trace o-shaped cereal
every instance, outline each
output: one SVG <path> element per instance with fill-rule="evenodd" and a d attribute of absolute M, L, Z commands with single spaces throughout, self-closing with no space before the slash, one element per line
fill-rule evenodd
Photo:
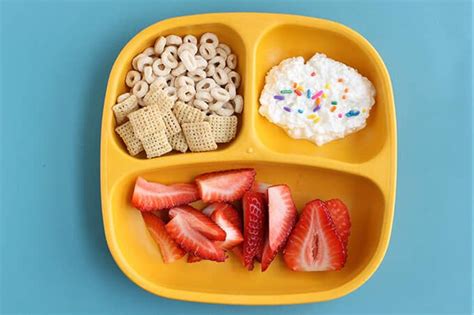
<path fill-rule="evenodd" d="M 130 97 L 130 93 L 124 93 L 120 95 L 117 98 L 117 103 L 120 103 L 124 101 Z"/>
<path fill-rule="evenodd" d="M 162 63 L 167 67 L 171 68 L 172 69 L 176 68 L 178 65 L 178 61 L 176 57 L 174 56 L 174 52 L 176 52 L 176 47 L 172 46 L 168 47 L 166 47 L 161 56 Z M 174 51 L 173 49 L 174 47 Z"/>
<path fill-rule="evenodd" d="M 192 44 L 197 45 L 197 38 L 195 36 L 191 35 L 185 35 L 183 39 L 183 43 L 188 43 Z"/>
<path fill-rule="evenodd" d="M 196 84 L 196 87 L 197 91 L 209 91 L 217 85 L 215 81 L 214 80 L 210 78 L 207 78 L 200 81 Z"/>
<path fill-rule="evenodd" d="M 227 59 L 228 54 L 226 52 L 223 48 L 217 47 L 216 50 L 216 56 L 220 56 L 224 58 L 225 59 Z"/>
<path fill-rule="evenodd" d="M 233 70 L 228 67 L 225 67 L 224 70 L 227 74 L 231 72 Z"/>
<path fill-rule="evenodd" d="M 236 88 L 239 88 L 241 82 L 241 78 L 239 74 L 237 72 L 233 71 L 232 71 L 227 74 L 228 78 L 228 80 L 234 84 Z"/>
<path fill-rule="evenodd" d="M 167 94 L 172 100 L 174 103 L 177 99 L 177 92 L 175 87 L 169 86 L 164 89 L 164 90 Z"/>
<path fill-rule="evenodd" d="M 213 33 L 206 33 L 202 35 L 200 39 L 200 44 L 210 43 L 211 44 L 216 48 L 219 44 L 219 41 L 217 36 Z"/>
<path fill-rule="evenodd" d="M 137 64 L 138 60 L 139 59 L 144 56 L 145 56 L 145 55 L 141 53 L 139 54 L 132 59 L 132 65 L 133 69 L 138 70 Z"/>
<path fill-rule="evenodd" d="M 148 65 L 152 65 L 153 61 L 153 58 L 148 56 L 141 56 L 137 61 L 137 69 L 141 72 L 143 72 L 144 67 Z"/>
<path fill-rule="evenodd" d="M 166 85 L 167 83 L 168 87 L 174 87 L 175 85 L 175 80 L 176 78 L 170 74 L 169 74 L 164 77 L 165 81 L 166 79 Z"/>
<path fill-rule="evenodd" d="M 198 82 L 206 78 L 206 72 L 203 70 L 198 68 L 198 69 L 195 70 L 191 72 L 188 72 L 188 76 L 194 80 L 196 82 Z"/>
<path fill-rule="evenodd" d="M 211 104 L 209 104 L 209 110 L 213 112 L 214 112 L 223 107 L 224 103 L 225 102 L 217 101 Z"/>
<path fill-rule="evenodd" d="M 204 101 L 208 103 L 210 103 L 214 100 L 210 93 L 211 92 L 205 91 L 198 91 L 195 96 L 196 99 Z"/>
<path fill-rule="evenodd" d="M 168 87 L 165 77 L 157 77 L 154 82 L 150 85 L 150 90 L 163 90 Z"/>
<path fill-rule="evenodd" d="M 230 101 L 231 105 L 233 105 L 234 109 L 236 113 L 241 113 L 243 109 L 243 99 L 241 95 L 236 95 L 234 99 Z"/>
<path fill-rule="evenodd" d="M 223 106 L 215 111 L 216 114 L 222 116 L 231 116 L 234 112 L 233 106 L 228 103 L 225 103 Z"/>
<path fill-rule="evenodd" d="M 183 75 L 176 78 L 176 84 L 178 87 L 187 86 L 192 86 L 194 89 L 195 83 L 195 81 L 189 77 Z"/>
<path fill-rule="evenodd" d="M 170 35 L 166 36 L 166 43 L 167 45 L 171 45 L 178 46 L 182 44 L 182 38 L 180 36 L 174 35 Z"/>
<path fill-rule="evenodd" d="M 214 65 L 210 64 L 209 63 L 206 69 L 206 74 L 208 77 L 212 77 L 215 73 L 216 67 Z"/>
<path fill-rule="evenodd" d="M 143 107 L 146 106 L 142 98 L 137 98 L 137 103 L 141 106 Z"/>
<path fill-rule="evenodd" d="M 227 60 L 227 65 L 230 69 L 234 70 L 237 66 L 237 58 L 235 54 L 231 54 L 227 57 L 226 62 Z"/>
<path fill-rule="evenodd" d="M 178 98 L 184 102 L 189 102 L 193 98 L 196 93 L 196 92 L 193 86 L 191 86 L 185 85 L 187 86 L 183 86 L 178 89 L 177 94 Z"/>
<path fill-rule="evenodd" d="M 230 99 L 231 100 L 233 100 L 235 98 L 236 94 L 236 88 L 234 84 L 230 82 L 231 83 L 229 83 L 225 86 L 225 90 L 229 93 Z"/>
<path fill-rule="evenodd" d="M 183 50 L 179 56 L 183 64 L 189 72 L 195 71 L 197 68 L 197 63 L 195 58 L 193 54 L 188 50 Z"/>
<path fill-rule="evenodd" d="M 166 38 L 162 36 L 155 41 L 154 48 L 154 50 L 156 55 L 160 55 L 163 52 L 166 45 Z"/>
<path fill-rule="evenodd" d="M 177 67 L 171 71 L 171 73 L 172 75 L 177 77 L 186 72 L 186 68 L 182 62 L 179 62 L 178 67 Z"/>
<path fill-rule="evenodd" d="M 222 102 L 224 103 L 229 101 L 230 100 L 230 96 L 228 92 L 224 89 L 220 87 L 215 87 L 211 89 L 210 93 L 213 98 L 217 101 Z"/>
<path fill-rule="evenodd" d="M 139 81 L 134 85 L 132 89 L 132 93 L 139 98 L 143 98 L 146 94 L 147 93 L 149 88 L 148 84 L 144 81 Z"/>
<path fill-rule="evenodd" d="M 198 69 L 199 68 L 206 68 L 208 64 L 206 60 L 200 55 L 196 55 L 195 57 Z"/>
<path fill-rule="evenodd" d="M 141 75 L 138 71 L 132 70 L 128 72 L 126 76 L 126 85 L 131 88 L 137 83 L 141 80 Z"/>
<path fill-rule="evenodd" d="M 156 78 L 153 72 L 152 66 L 145 66 L 144 69 L 144 73 L 143 77 L 145 81 L 149 84 L 151 84 L 155 79 Z"/>
<path fill-rule="evenodd" d="M 186 50 L 190 52 L 193 56 L 197 54 L 198 49 L 196 45 L 188 43 L 183 43 L 183 44 L 179 46 L 177 52 L 179 57 L 181 53 Z"/>
<path fill-rule="evenodd" d="M 215 56 L 217 57 L 214 57 L 210 60 L 209 60 L 208 64 L 211 65 L 211 64 L 218 68 L 224 69 L 226 65 L 226 62 L 224 58 L 220 56 Z"/>
<path fill-rule="evenodd" d="M 223 49 L 226 53 L 227 55 L 231 54 L 231 50 L 229 46 L 223 43 L 218 43 L 220 44 L 216 47 Z"/>
<path fill-rule="evenodd" d="M 168 75 L 171 71 L 171 68 L 164 65 L 161 58 L 157 58 L 153 63 L 152 67 L 153 73 L 157 76 L 164 76 Z"/>
<path fill-rule="evenodd" d="M 194 107 L 195 107 L 203 111 L 208 109 L 209 107 L 208 102 L 207 104 L 204 100 L 196 99 L 193 102 Z"/>
<path fill-rule="evenodd" d="M 156 53 L 155 52 L 153 47 L 149 47 L 145 49 L 142 53 L 143 55 L 148 56 L 152 56 Z"/>
<path fill-rule="evenodd" d="M 199 48 L 199 52 L 202 57 L 207 60 L 209 60 L 215 57 L 216 53 L 216 51 L 215 47 L 211 44 L 203 43 L 205 44 L 201 44 Z"/>
<path fill-rule="evenodd" d="M 224 85 L 228 83 L 229 82 L 228 75 L 225 71 L 225 70 L 220 68 L 216 68 L 215 73 L 213 76 L 213 78 L 218 85 Z"/>

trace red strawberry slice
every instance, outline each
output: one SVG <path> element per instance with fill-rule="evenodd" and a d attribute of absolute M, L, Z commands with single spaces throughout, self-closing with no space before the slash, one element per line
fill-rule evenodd
<path fill-rule="evenodd" d="M 221 206 L 216 210 L 212 213 L 211 218 L 215 223 L 225 231 L 226 235 L 225 241 L 221 242 L 216 242 L 216 244 L 224 249 L 230 249 L 238 245 L 243 242 L 243 238 L 241 230 L 242 223 L 238 211 L 228 204 L 220 204 Z"/>
<path fill-rule="evenodd" d="M 232 250 L 233 253 L 236 257 L 242 264 L 246 268 L 244 260 L 243 253 L 242 245 L 239 245 L 235 247 Z"/>
<path fill-rule="evenodd" d="M 149 182 L 139 176 L 136 181 L 132 199 L 132 205 L 141 211 L 153 211 L 167 209 L 177 206 L 190 203 L 199 199 L 199 194 L 197 188 L 194 184 L 179 184 L 169 185 L 169 186 L 158 183 Z"/>
<path fill-rule="evenodd" d="M 253 262 L 256 255 L 261 251 L 261 247 L 264 239 L 265 209 L 264 194 L 256 192 L 249 191 L 244 194 L 243 199 L 244 234 L 243 250 L 244 262 L 245 265 L 248 270 L 253 270 Z"/>
<path fill-rule="evenodd" d="M 265 242 L 261 260 L 261 268 L 262 272 L 267 270 L 271 263 L 274 259 L 278 253 L 278 251 L 272 250 L 269 244 L 268 237 Z"/>
<path fill-rule="evenodd" d="M 198 262 L 202 260 L 203 259 L 198 256 L 196 256 L 191 253 L 189 253 L 187 259 L 187 263 L 193 263 Z"/>
<path fill-rule="evenodd" d="M 142 212 L 143 218 L 148 230 L 154 240 L 159 246 L 162 257 L 164 263 L 171 263 L 183 257 L 185 253 L 174 241 L 168 234 L 165 228 L 165 225 L 162 220 L 158 217 L 151 213 L 146 212 Z"/>
<path fill-rule="evenodd" d="M 329 213 L 333 222 L 334 222 L 337 232 L 347 252 L 347 246 L 350 234 L 351 224 L 348 208 L 341 200 L 337 199 L 332 199 L 325 202 Z"/>
<path fill-rule="evenodd" d="M 343 245 L 337 233 L 335 225 L 332 221 L 328 210 L 324 202 L 320 200 L 315 200 L 306 204 L 299 219 L 288 240 L 283 257 L 286 264 L 289 268 L 295 271 L 320 271 L 339 270 L 344 266 L 346 259 L 346 253 Z"/>
<path fill-rule="evenodd" d="M 234 170 L 228 170 L 203 174 L 195 178 L 201 198 L 205 202 L 231 202 L 240 199 L 246 191 L 250 189 L 254 181 L 256 173 L 254 169 L 236 169 Z"/>
<path fill-rule="evenodd" d="M 269 223 L 269 228 L 268 235 L 270 248 L 274 251 L 279 251 L 284 245 L 295 223 L 297 216 L 297 210 L 292 198 L 290 188 L 286 185 L 276 185 L 268 188 L 268 201 Z"/>
<path fill-rule="evenodd" d="M 253 185 L 252 186 L 251 190 L 254 191 L 262 193 L 268 198 L 267 189 L 272 185 L 263 182 L 255 181 Z"/>
<path fill-rule="evenodd" d="M 183 206 L 175 207 L 169 210 L 169 216 L 172 218 L 179 214 L 186 220 L 191 227 L 202 234 L 208 238 L 212 240 L 216 240 L 223 241 L 226 239 L 226 232 L 204 214 L 203 213 L 188 205 Z"/>
<path fill-rule="evenodd" d="M 211 217 L 212 213 L 217 210 L 221 208 L 226 208 L 230 206 L 228 203 L 225 203 L 221 202 L 219 203 L 214 203 L 210 204 L 203 209 L 202 212 L 204 214 L 209 217 Z"/>
<path fill-rule="evenodd" d="M 201 258 L 221 262 L 226 258 L 224 250 L 215 245 L 215 244 L 197 231 L 193 229 L 189 223 L 186 220 L 182 214 L 177 214 L 166 226 L 166 230 L 168 233 L 185 251 Z"/>

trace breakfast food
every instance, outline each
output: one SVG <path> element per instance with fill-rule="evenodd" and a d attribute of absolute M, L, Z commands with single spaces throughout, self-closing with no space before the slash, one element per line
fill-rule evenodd
<path fill-rule="evenodd" d="M 140 177 L 137 178 L 132 198 L 132 205 L 142 212 L 143 219 L 152 237 L 159 247 L 165 264 L 178 260 L 188 253 L 187 262 L 194 263 L 204 260 L 224 262 L 231 251 L 247 270 L 253 270 L 255 262 L 260 262 L 262 271 L 267 270 L 278 253 L 282 253 L 285 264 L 293 271 L 323 271 L 340 270 L 346 263 L 351 225 L 349 211 L 345 204 L 339 199 L 324 201 L 317 199 L 307 203 L 299 217 L 292 196 L 290 188 L 285 184 L 273 185 L 255 181 L 256 170 L 249 168 L 206 173 L 196 177 L 193 183 L 184 183 L 168 185 L 150 182 Z M 189 204 L 199 200 L 208 203 L 202 211 Z M 237 209 L 241 203 L 242 213 Z"/>
<path fill-rule="evenodd" d="M 237 92 L 241 82 L 240 74 L 236 71 L 237 65 L 237 57 L 226 44 L 220 43 L 218 37 L 212 33 L 204 33 L 199 40 L 193 34 L 182 37 L 175 35 L 162 36 L 156 40 L 155 45 L 147 48 L 132 60 L 132 69 L 126 75 L 125 82 L 130 91 L 117 96 L 117 103 L 112 107 L 118 127 L 116 129 L 117 133 L 122 139 L 131 155 L 135 156 L 145 151 L 147 158 L 154 158 L 175 150 L 183 153 L 187 151 L 198 152 L 217 150 L 217 144 L 230 142 L 236 136 L 238 119 L 236 115 L 243 111 L 243 98 Z M 129 121 L 130 125 L 119 128 Z"/>
<path fill-rule="evenodd" d="M 259 113 L 285 130 L 288 135 L 296 139 L 306 139 L 315 143 L 319 146 L 331 141 L 342 138 L 365 127 L 370 110 L 374 104 L 375 90 L 371 82 L 360 74 L 353 68 L 327 57 L 323 54 L 317 53 L 305 63 L 304 58 L 300 57 L 289 58 L 282 61 L 279 65 L 272 68 L 268 73 L 265 80 L 265 85 L 261 93 Z"/>

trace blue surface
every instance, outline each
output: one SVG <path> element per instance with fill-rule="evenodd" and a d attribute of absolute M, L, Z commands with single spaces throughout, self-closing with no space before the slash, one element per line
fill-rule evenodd
<path fill-rule="evenodd" d="M 445 313 L 471 313 L 471 294 L 472 124 L 472 59 L 471 2 L 389 2 L 377 3 L 369 1 L 344 2 L 278 1 L 186 1 L 176 4 L 166 1 L 134 2 L 1 2 L 1 105 L 0 228 L 1 266 L 0 313 L 49 314 L 53 313 L 214 314 L 264 314 Z M 106 246 L 102 226 L 99 184 L 99 150 L 102 103 L 109 71 L 119 51 L 134 34 L 154 22 L 173 16 L 220 11 L 256 11 L 301 14 L 331 19 L 347 25 L 362 33 L 380 52 L 392 76 L 397 108 L 399 137 L 399 170 L 396 212 L 391 244 L 384 261 L 374 276 L 360 289 L 344 298 L 326 303 L 278 307 L 244 307 L 196 304 L 163 299 L 147 293 L 130 282 L 116 266 Z"/>

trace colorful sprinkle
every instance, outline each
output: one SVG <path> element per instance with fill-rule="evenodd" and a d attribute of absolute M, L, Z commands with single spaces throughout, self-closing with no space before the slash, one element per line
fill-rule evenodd
<path fill-rule="evenodd" d="M 333 105 L 337 105 L 337 101 L 332 101 L 331 104 Z"/>
<path fill-rule="evenodd" d="M 316 74 L 317 73 L 313 72 L 312 71 L 311 76 L 315 76 Z"/>
<path fill-rule="evenodd" d="M 284 100 L 284 96 L 279 95 L 275 95 L 274 98 L 274 99 L 279 100 Z"/>
<path fill-rule="evenodd" d="M 345 88 L 344 91 L 344 93 L 347 93 L 349 90 L 349 88 Z"/>
<path fill-rule="evenodd" d="M 326 99 L 327 97 L 328 96 L 324 93 L 323 92 L 322 98 Z"/>
<path fill-rule="evenodd" d="M 295 81 L 292 85 L 292 89 L 293 87 L 295 89 L 298 85 Z"/>
<path fill-rule="evenodd" d="M 344 100 L 347 98 L 346 95 L 343 95 L 342 98 Z"/>
<path fill-rule="evenodd" d="M 341 78 L 339 78 L 338 81 L 340 83 L 342 83 L 344 80 Z"/>
<path fill-rule="evenodd" d="M 320 118 L 319 116 L 317 117 L 313 120 L 313 124 L 314 122 L 315 124 L 319 122 Z"/>
<path fill-rule="evenodd" d="M 306 95 L 307 93 L 307 98 L 310 99 L 311 97 L 311 92 L 308 88 Z"/>
<path fill-rule="evenodd" d="M 297 91 L 298 90 L 302 92 L 304 92 L 304 88 L 303 87 L 298 85 L 297 87 Z"/>
<path fill-rule="evenodd" d="M 362 113 L 366 113 L 366 109 L 364 109 L 366 108 L 362 109 Z"/>
<path fill-rule="evenodd" d="M 339 118 L 342 118 L 343 116 L 340 112 L 338 115 Z"/>
<path fill-rule="evenodd" d="M 351 117 L 358 116 L 360 112 L 357 110 L 351 110 L 344 115 L 347 117 Z"/>
<path fill-rule="evenodd" d="M 320 105 L 321 101 L 321 99 L 319 98 L 317 99 L 316 100 L 316 104 L 319 105 Z"/>
<path fill-rule="evenodd" d="M 313 119 L 317 117 L 315 114 L 311 114 L 307 116 L 307 118 L 312 120 Z"/>
<path fill-rule="evenodd" d="M 288 112 L 291 112 L 291 109 L 290 108 L 285 106 L 283 109 Z"/>
<path fill-rule="evenodd" d="M 331 84 L 327 83 L 326 82 L 325 89 L 330 89 L 330 85 Z"/>
<path fill-rule="evenodd" d="M 321 90 L 315 94 L 316 98 L 320 97 L 323 93 L 323 91 Z"/>
<path fill-rule="evenodd" d="M 299 96 L 303 95 L 302 94 L 300 90 L 296 89 L 295 91 L 294 89 L 295 94 L 297 94 Z"/>
<path fill-rule="evenodd" d="M 316 106 L 313 110 L 313 112 L 319 111 L 318 110 L 322 107 L 320 105 Z"/>
<path fill-rule="evenodd" d="M 298 109 L 298 113 L 302 114 L 304 112 L 303 109 Z"/>
<path fill-rule="evenodd" d="M 286 89 L 288 90 L 281 90 L 280 93 L 283 94 L 292 94 L 292 90 Z"/>
<path fill-rule="evenodd" d="M 333 112 L 338 108 L 336 106 L 332 106 L 330 109 L 331 112 Z"/>

